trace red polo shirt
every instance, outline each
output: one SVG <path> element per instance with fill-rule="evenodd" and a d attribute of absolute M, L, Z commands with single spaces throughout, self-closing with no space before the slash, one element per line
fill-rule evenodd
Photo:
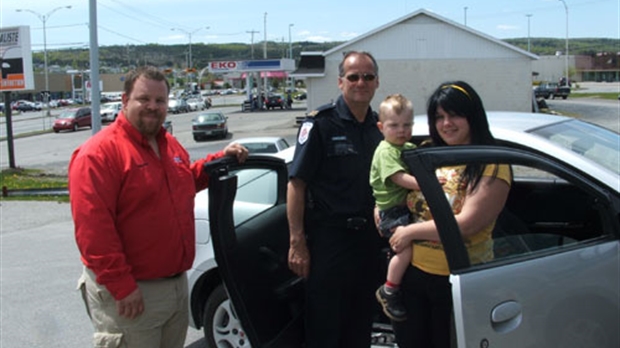
<path fill-rule="evenodd" d="M 208 187 L 208 177 L 202 170 L 204 163 L 224 156 L 222 151 L 190 164 L 187 152 L 176 139 L 162 128 L 157 137 L 160 157 L 153 151 L 148 142 L 127 120 L 121 112 L 116 121 L 89 139 L 73 153 L 69 166 L 69 188 L 76 240 L 83 264 L 95 273 L 98 283 L 104 285 L 118 301 L 137 289 L 136 281 L 166 277 L 185 271 L 191 267 L 195 253 L 194 199 L 196 192 Z"/>

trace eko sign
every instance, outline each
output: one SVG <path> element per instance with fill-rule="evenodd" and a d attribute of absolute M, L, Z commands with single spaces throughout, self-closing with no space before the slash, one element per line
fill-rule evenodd
<path fill-rule="evenodd" d="M 276 60 L 263 60 L 241 61 L 220 61 L 210 62 L 207 69 L 212 73 L 244 72 L 278 71 L 290 71 L 294 70 L 294 60 L 290 59 L 280 59 Z"/>

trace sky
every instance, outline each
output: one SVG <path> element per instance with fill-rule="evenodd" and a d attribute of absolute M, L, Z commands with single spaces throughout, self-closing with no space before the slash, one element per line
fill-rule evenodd
<path fill-rule="evenodd" d="M 568 38 L 620 38 L 620 0 L 431 0 L 425 1 L 403 0 L 259 0 L 24 0 L 0 0 L 0 27 L 30 26 L 32 51 L 42 51 L 44 45 L 43 24 L 45 20 L 47 49 L 88 48 L 90 35 L 88 27 L 91 3 L 96 5 L 98 46 L 159 44 L 163 45 L 197 43 L 261 43 L 266 37 L 268 41 L 290 42 L 309 41 L 318 42 L 345 41 L 366 33 L 421 9 L 429 10 L 440 16 L 499 39 L 524 38 L 533 37 L 567 38 L 567 14 L 564 3 L 568 9 Z"/>

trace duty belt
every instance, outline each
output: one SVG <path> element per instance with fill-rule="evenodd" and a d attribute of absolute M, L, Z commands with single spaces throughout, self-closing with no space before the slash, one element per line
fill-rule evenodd
<path fill-rule="evenodd" d="M 346 219 L 346 227 L 347 229 L 358 230 L 364 227 L 368 222 L 369 221 L 365 218 L 355 216 L 357 217 L 351 217 Z"/>

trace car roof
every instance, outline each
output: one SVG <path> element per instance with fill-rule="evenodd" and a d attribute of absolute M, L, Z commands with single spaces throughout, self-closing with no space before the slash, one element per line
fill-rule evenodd
<path fill-rule="evenodd" d="M 570 117 L 541 113 L 512 112 L 502 111 L 488 111 L 487 116 L 491 131 L 502 129 L 522 133 L 541 127 L 550 125 L 555 123 L 567 121 L 571 119 Z M 416 115 L 414 119 L 413 135 L 428 135 L 427 115 Z"/>
<path fill-rule="evenodd" d="M 620 191 L 620 183 L 616 174 L 591 160 L 532 132 L 536 129 L 564 122 L 585 122 L 580 120 L 565 116 L 540 113 L 512 112 L 502 111 L 491 111 L 486 114 L 492 135 L 498 140 L 521 145 L 531 149 L 538 150 L 590 175 L 605 183 L 616 192 Z M 415 115 L 412 136 L 428 136 L 428 125 L 426 115 Z"/>
<path fill-rule="evenodd" d="M 235 139 L 233 142 L 240 143 L 240 144 L 251 143 L 272 142 L 276 142 L 285 138 L 281 137 L 273 136 L 275 137 L 251 137 Z"/>

